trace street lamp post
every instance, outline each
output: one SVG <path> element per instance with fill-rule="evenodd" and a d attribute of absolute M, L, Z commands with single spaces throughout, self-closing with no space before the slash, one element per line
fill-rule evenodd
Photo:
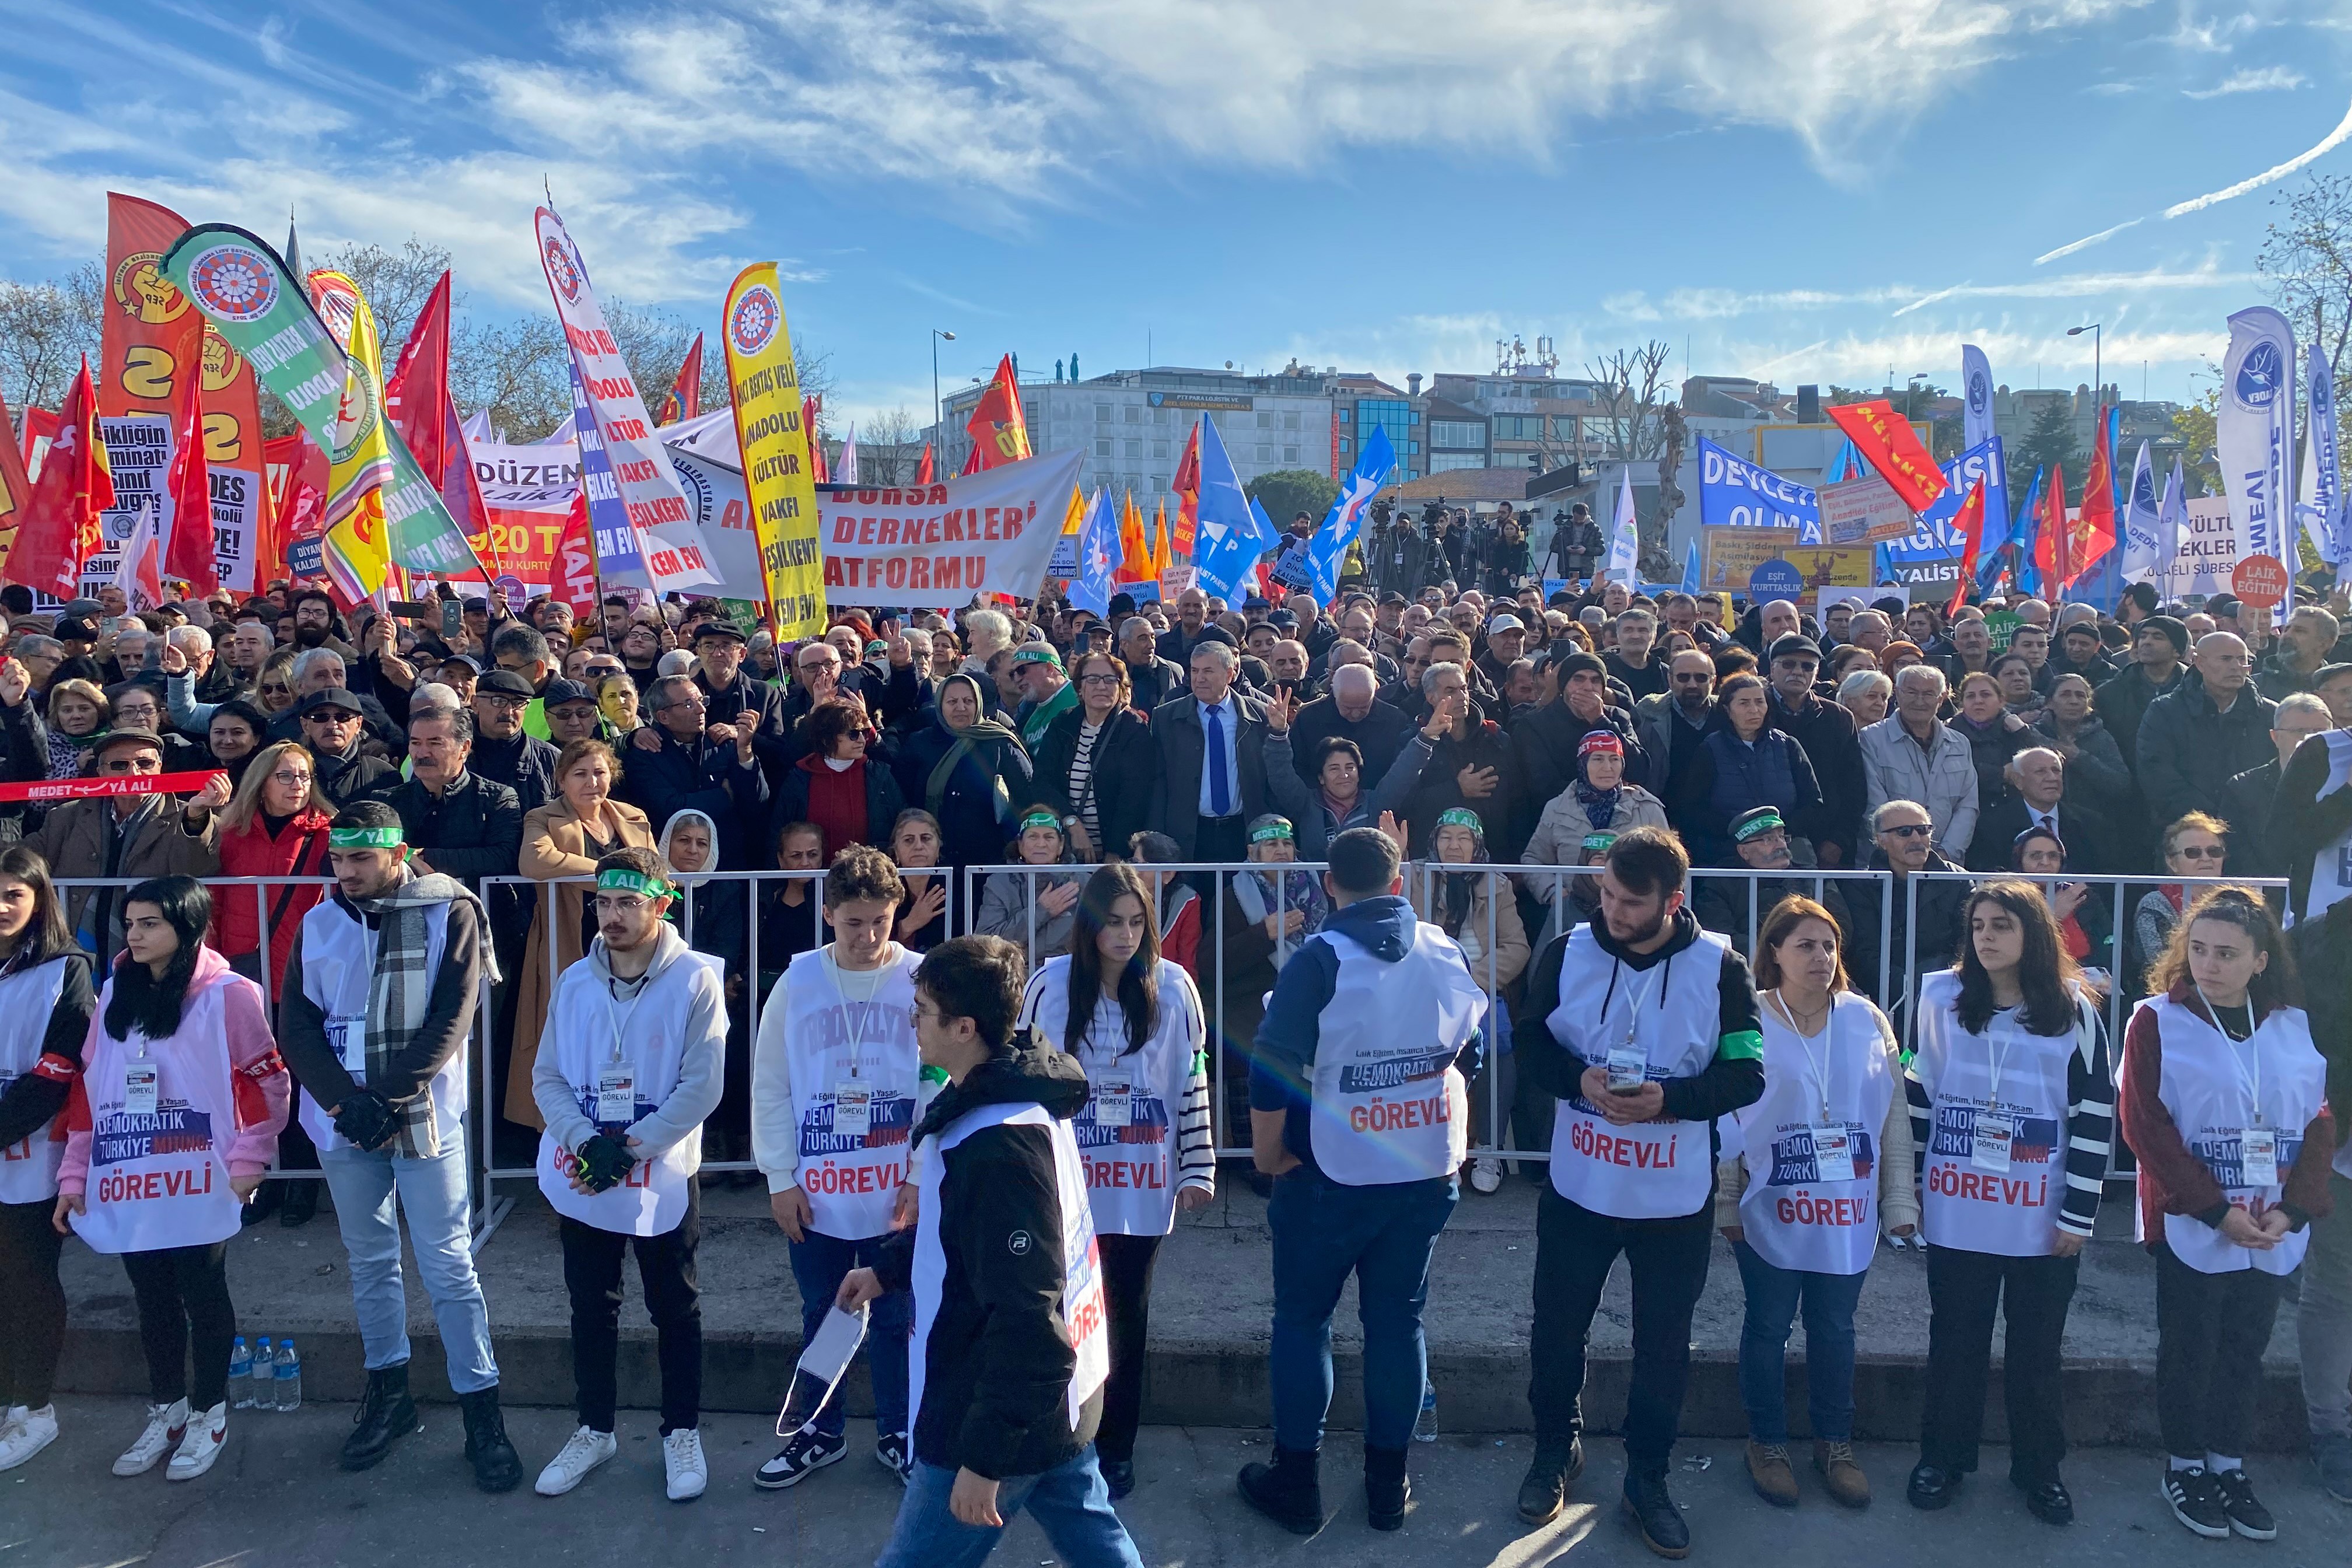
<path fill-rule="evenodd" d="M 943 445 L 943 432 L 940 427 L 942 422 L 938 357 L 938 345 L 940 341 L 955 341 L 955 332 L 933 328 L 931 333 L 931 353 L 933 363 L 934 397 L 934 415 L 933 439 L 935 448 Z M 940 462 L 945 462 L 944 450 L 935 450 L 935 458 Z"/>
<path fill-rule="evenodd" d="M 2067 329 L 2067 336 L 2078 336 L 2086 331 L 2093 332 L 2095 339 L 2094 407 L 2097 408 L 2104 391 L 2102 378 L 2103 323 L 2095 322 Z"/>

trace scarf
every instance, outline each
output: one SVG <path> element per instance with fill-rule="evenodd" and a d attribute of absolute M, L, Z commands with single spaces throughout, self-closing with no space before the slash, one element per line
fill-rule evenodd
<path fill-rule="evenodd" d="M 1622 796 L 1623 788 L 1622 778 L 1619 785 L 1607 790 L 1600 790 L 1589 783 L 1583 760 L 1580 759 L 1575 778 L 1571 786 L 1576 800 L 1585 816 L 1589 826 L 1595 829 L 1606 829 L 1612 826 Z"/>
<path fill-rule="evenodd" d="M 969 675 L 957 674 L 942 683 L 940 694 L 943 698 L 947 687 L 960 681 L 971 686 L 981 716 L 960 729 L 948 723 L 941 710 L 938 721 L 941 728 L 957 738 L 928 776 L 925 792 L 927 808 L 935 818 L 940 816 L 945 795 L 959 764 L 968 758 L 977 761 L 980 743 L 1020 743 L 1013 731 L 984 717 L 989 709 L 980 682 Z M 1010 816 L 1013 807 L 993 754 L 985 762 L 984 772 L 993 793 L 995 815 L 1001 823 Z"/>
<path fill-rule="evenodd" d="M 1066 681 L 1062 688 L 1029 714 L 1023 726 L 1022 736 L 1027 749 L 1034 753 L 1042 742 L 1047 729 L 1056 717 L 1079 704 L 1076 682 Z"/>
<path fill-rule="evenodd" d="M 474 902 L 484 933 L 480 952 L 491 983 L 499 981 L 487 916 L 475 894 L 456 879 L 437 873 L 419 877 L 411 872 L 395 887 L 377 898 L 352 901 L 352 908 L 377 923 L 378 942 L 370 987 L 365 1041 L 367 1082 L 384 1082 L 425 1021 L 434 981 L 427 962 L 427 910 L 459 900 Z M 414 1158 L 432 1158 L 440 1152 L 430 1080 L 414 1098 L 392 1106 L 395 1116 L 394 1152 Z"/>

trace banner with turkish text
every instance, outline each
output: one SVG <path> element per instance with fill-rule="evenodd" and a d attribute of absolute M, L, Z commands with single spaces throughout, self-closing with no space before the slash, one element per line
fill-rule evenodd
<path fill-rule="evenodd" d="M 2271 307 L 2255 307 L 2231 314 L 2215 424 L 2220 467 L 2242 552 L 2287 560 L 2294 450 L 2293 405 L 2296 366 L 2293 333 L 2286 318 Z"/>
<path fill-rule="evenodd" d="M 1073 447 L 924 488 L 880 489 L 823 494 L 816 503 L 827 597 L 832 607 L 899 605 L 946 609 L 967 605 L 976 592 L 1034 598 L 1045 580 L 1070 491 L 1077 480 L 1085 452 Z"/>
<path fill-rule="evenodd" d="M 1872 401 L 1831 406 L 1823 411 L 1845 433 L 1860 457 L 1892 485 L 1913 512 L 1924 511 L 1943 494 L 1947 487 L 1943 474 L 1910 424 L 1897 416 L 1887 400 Z"/>
<path fill-rule="evenodd" d="M 722 345 L 731 396 L 740 468 L 751 504 L 751 523 L 757 544 L 755 579 L 748 582 L 730 568 L 721 574 L 738 596 L 751 596 L 754 584 L 769 604 L 772 626 L 779 640 L 820 636 L 825 628 L 828 606 L 827 584 L 818 541 L 817 509 L 806 408 L 797 379 L 776 264 L 759 263 L 742 269 L 727 292 L 722 320 Z M 720 543 L 707 528 L 703 534 L 716 551 Z"/>

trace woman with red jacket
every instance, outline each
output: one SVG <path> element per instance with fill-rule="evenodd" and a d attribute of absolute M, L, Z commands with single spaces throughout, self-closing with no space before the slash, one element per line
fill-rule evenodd
<path fill-rule="evenodd" d="M 833 700 L 818 703 L 803 722 L 810 752 L 788 771 L 778 789 L 772 820 L 779 823 L 810 822 L 824 829 L 825 843 L 835 850 L 858 842 L 887 848 L 893 826 L 906 804 L 893 771 L 866 750 L 873 738 L 865 710 L 855 700 Z"/>
<path fill-rule="evenodd" d="M 223 812 L 218 851 L 221 874 L 230 877 L 327 877 L 330 806 L 317 786 L 311 753 L 299 742 L 268 745 L 252 757 L 235 795 Z M 211 942 L 236 973 L 262 985 L 272 1009 L 282 994 L 288 955 L 305 915 L 322 899 L 322 886 L 280 885 L 217 888 Z M 310 1180 L 265 1183 L 246 1209 L 242 1222 L 251 1224 L 278 1210 L 282 1226 L 297 1227 L 315 1215 L 320 1187 Z M 279 1165 L 284 1170 L 316 1170 L 315 1146 L 291 1116 L 279 1140 Z M 268 973 L 263 975 L 262 931 L 267 914 Z"/>

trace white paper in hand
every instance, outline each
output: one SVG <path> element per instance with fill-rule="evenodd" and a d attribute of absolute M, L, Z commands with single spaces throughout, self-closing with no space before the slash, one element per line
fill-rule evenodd
<path fill-rule="evenodd" d="M 797 1363 L 791 1389 L 777 1419 L 776 1436 L 786 1438 L 814 1423 L 846 1371 L 867 1333 L 868 1307 L 862 1305 L 854 1313 L 835 1306 L 830 1310 Z"/>

